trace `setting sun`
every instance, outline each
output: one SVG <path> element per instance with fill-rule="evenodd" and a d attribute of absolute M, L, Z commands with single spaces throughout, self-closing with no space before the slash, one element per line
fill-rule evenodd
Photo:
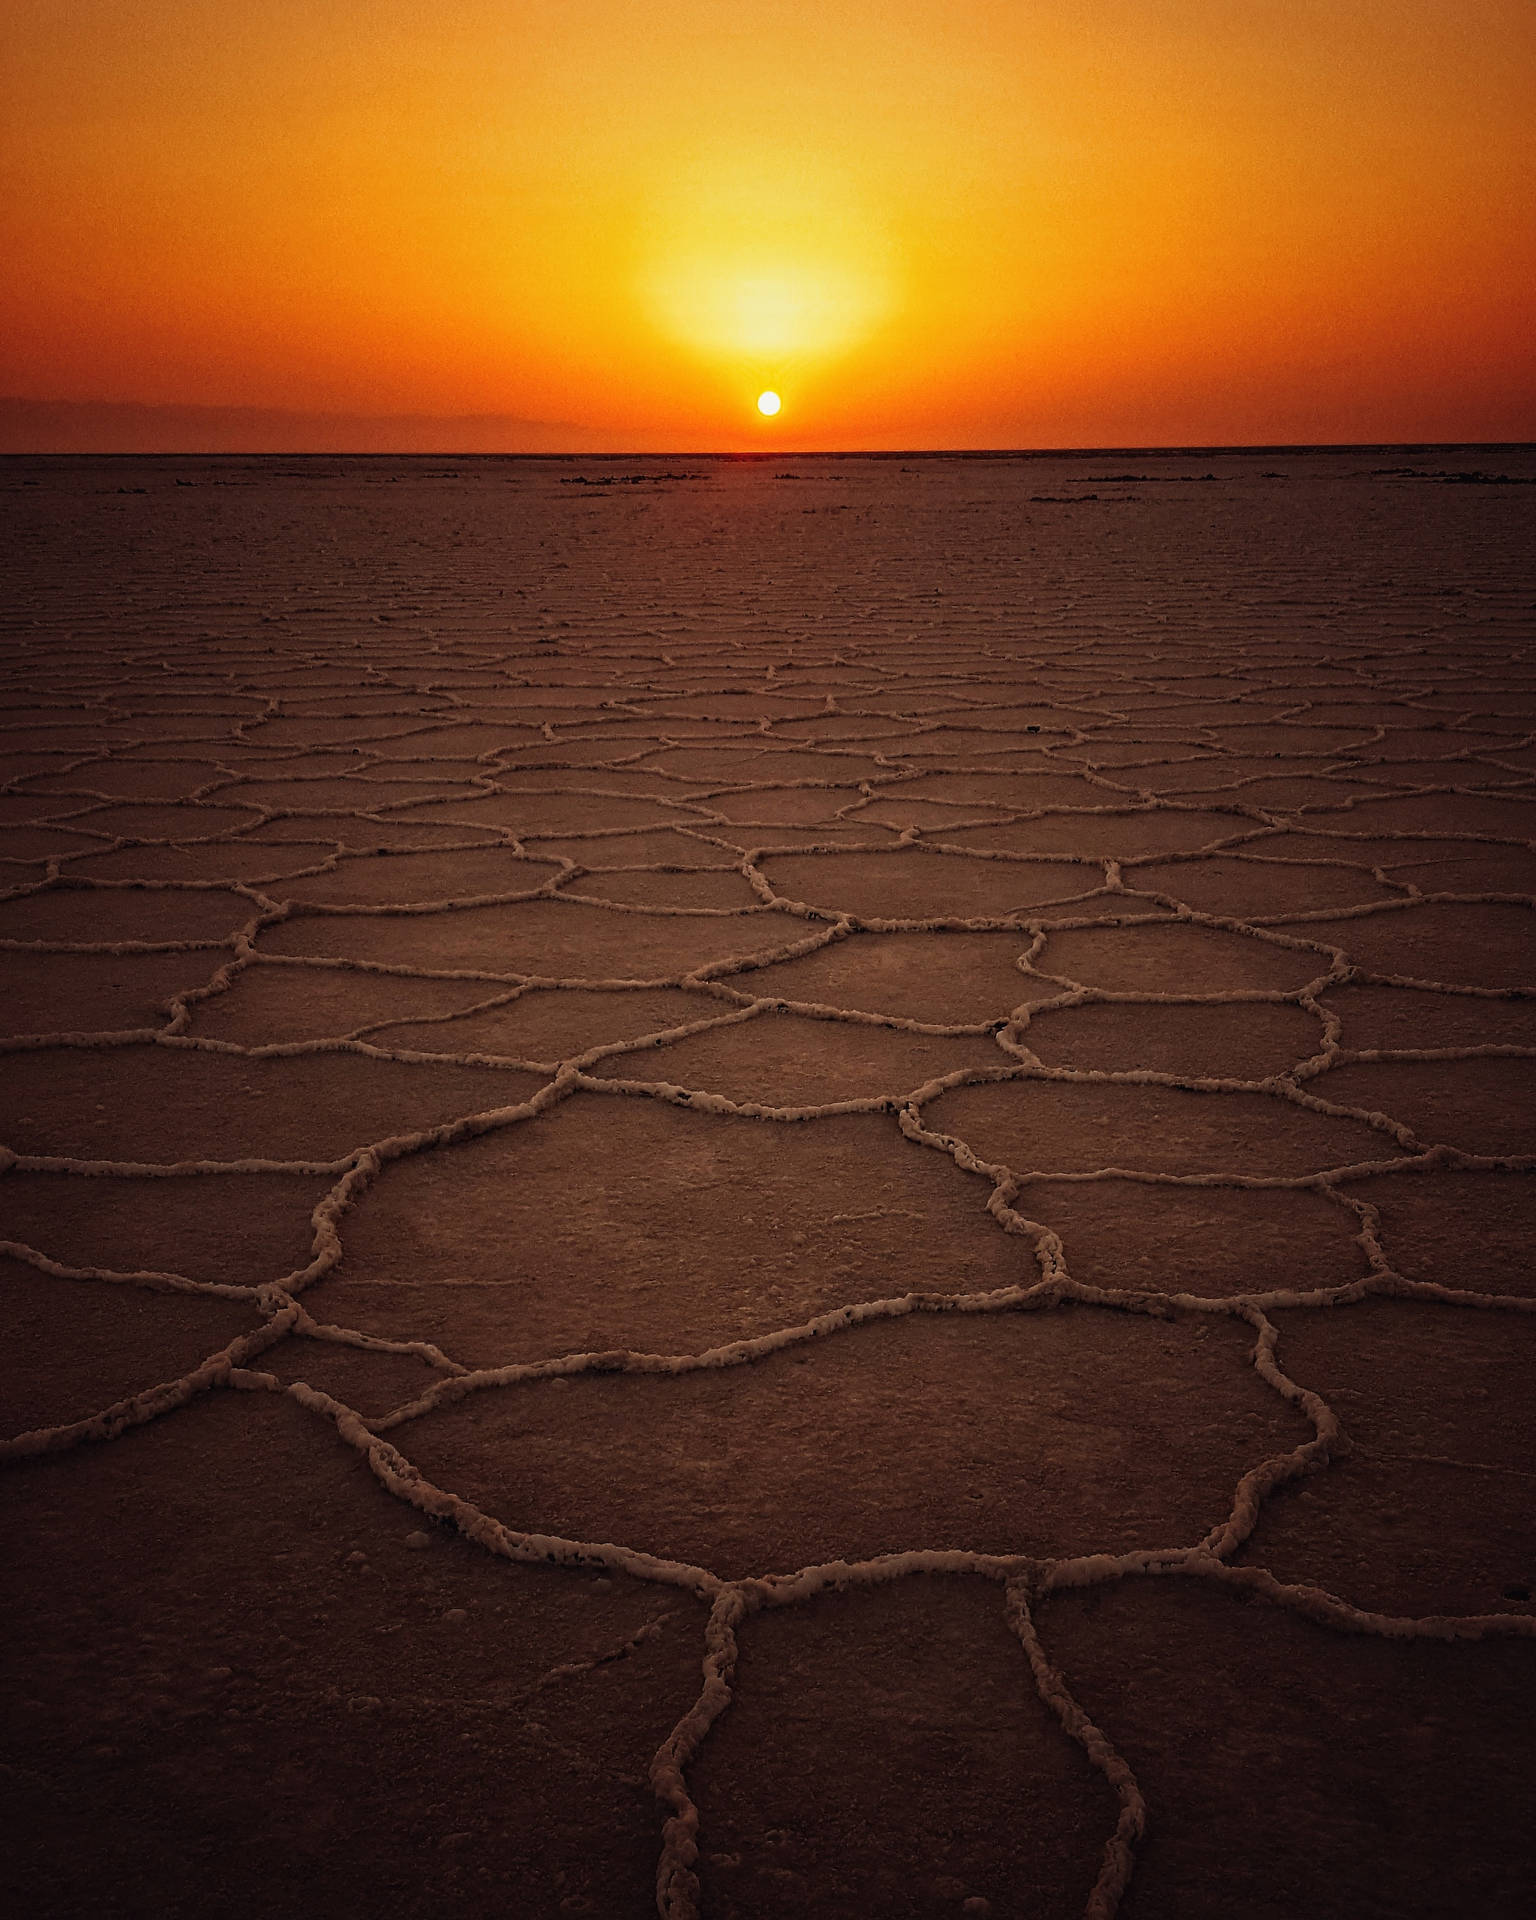
<path fill-rule="evenodd" d="M 810 449 L 1524 439 L 1536 429 L 1528 302 L 1536 233 L 1529 206 L 1531 9 L 1519 0 L 1407 0 L 1325 8 L 1310 0 L 1094 0 L 1043 9 L 1008 0 L 841 0 L 830 9 L 795 0 L 661 0 L 638 10 L 630 0 L 464 0 L 447 30 L 408 0 L 219 8 L 209 0 L 55 0 L 10 11 L 0 102 L 3 385 L 0 445 L 204 444 L 525 450 L 729 448 L 762 439 L 755 393 L 789 384 L 796 442 Z"/>
<path fill-rule="evenodd" d="M 780 396 L 772 390 L 766 390 L 759 395 L 756 403 L 759 412 L 765 416 L 773 416 L 779 412 L 782 404 Z"/>

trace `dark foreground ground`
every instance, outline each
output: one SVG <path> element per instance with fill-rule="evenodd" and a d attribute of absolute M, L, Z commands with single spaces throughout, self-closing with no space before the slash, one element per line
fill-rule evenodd
<path fill-rule="evenodd" d="M 1400 450 L 989 461 L 1 461 L 6 679 L 0 722 L 0 1171 L 6 1736 L 10 1903 L 28 1917 L 644 1915 L 1197 1919 L 1523 1917 L 1534 1911 L 1536 1101 L 1536 667 L 1528 452 Z"/>

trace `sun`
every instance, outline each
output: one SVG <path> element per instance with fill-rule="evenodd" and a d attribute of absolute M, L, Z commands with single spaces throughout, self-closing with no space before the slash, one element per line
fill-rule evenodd
<path fill-rule="evenodd" d="M 779 412 L 782 404 L 779 394 L 772 390 L 766 390 L 759 394 L 756 404 L 759 412 L 765 416 L 773 416 Z"/>

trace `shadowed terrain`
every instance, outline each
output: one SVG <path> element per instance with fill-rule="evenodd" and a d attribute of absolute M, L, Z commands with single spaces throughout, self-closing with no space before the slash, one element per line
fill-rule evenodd
<path fill-rule="evenodd" d="M 55 459 L 3 462 L 6 686 L 0 711 L 0 1248 L 8 1335 L 2 1389 L 12 1895 L 29 1915 L 292 1915 L 911 1916 L 1524 1915 L 1536 1900 L 1527 1800 L 1536 1740 L 1531 1063 L 1536 1044 L 1536 699 L 1527 488 L 1442 486 L 1436 460 L 1351 452 L 1134 457 L 1160 484 L 1103 481 L 1103 457 L 756 462 Z"/>

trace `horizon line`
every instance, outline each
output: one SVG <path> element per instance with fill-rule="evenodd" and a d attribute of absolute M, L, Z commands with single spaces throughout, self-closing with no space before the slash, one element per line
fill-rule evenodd
<path fill-rule="evenodd" d="M 127 448 L 106 446 L 85 448 L 0 448 L 0 460 L 55 459 L 173 459 L 493 461 L 515 460 L 553 462 L 650 460 L 1031 459 L 1123 455 L 1150 456 L 1454 451 L 1459 450 L 1536 451 L 1536 440 L 1456 439 L 1239 442 L 1120 442 L 1037 445 L 870 447 L 691 448 L 545 449 L 314 447 Z"/>

